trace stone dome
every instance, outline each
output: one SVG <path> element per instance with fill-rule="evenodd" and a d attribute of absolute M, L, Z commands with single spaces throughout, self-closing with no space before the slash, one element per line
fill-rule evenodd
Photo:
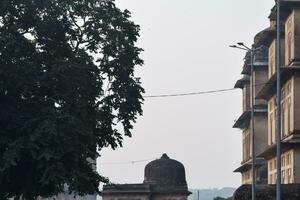
<path fill-rule="evenodd" d="M 185 169 L 183 164 L 175 160 L 171 159 L 166 155 L 168 154 L 163 154 L 161 158 L 156 160 L 152 161 L 146 165 L 145 169 L 144 178 L 144 183 L 150 184 L 161 185 L 185 186 L 187 185 L 186 180 L 185 173 Z"/>

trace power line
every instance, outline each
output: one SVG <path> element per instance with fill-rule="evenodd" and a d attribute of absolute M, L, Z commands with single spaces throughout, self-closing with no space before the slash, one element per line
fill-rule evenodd
<path fill-rule="evenodd" d="M 101 164 L 101 162 L 98 164 L 103 165 L 119 165 L 126 164 L 130 164 L 134 165 L 134 164 L 148 161 L 156 159 L 154 158 L 149 158 L 151 159 L 136 160 L 132 161 L 116 162 L 102 162 Z"/>
<path fill-rule="evenodd" d="M 222 92 L 235 90 L 239 88 L 229 88 L 227 89 L 214 90 L 208 91 L 204 91 L 196 92 L 186 93 L 170 94 L 155 95 L 143 96 L 145 98 L 157 98 L 162 97 L 160 98 L 166 97 L 170 97 L 187 96 L 198 95 L 205 94 L 209 94 Z"/>
<path fill-rule="evenodd" d="M 195 92 L 185 93 L 169 94 L 152 95 L 148 95 L 142 96 L 145 98 L 160 98 L 175 97 L 186 96 L 201 95 L 206 94 L 219 93 L 224 92 L 231 91 L 239 89 L 240 88 L 229 88 L 225 89 L 214 90 L 204 91 Z M 262 84 L 257 84 L 253 86 L 258 86 L 268 84 L 266 83 L 260 83 Z"/>

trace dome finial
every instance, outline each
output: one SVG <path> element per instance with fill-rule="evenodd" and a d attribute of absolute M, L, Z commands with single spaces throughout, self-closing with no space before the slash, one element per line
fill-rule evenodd
<path fill-rule="evenodd" d="M 168 155 L 165 153 L 164 152 L 161 158 L 162 159 L 169 159 Z"/>

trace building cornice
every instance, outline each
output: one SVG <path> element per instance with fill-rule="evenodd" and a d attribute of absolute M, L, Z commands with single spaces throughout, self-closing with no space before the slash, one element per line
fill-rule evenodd
<path fill-rule="evenodd" d="M 243 112 L 240 117 L 236 120 L 233 126 L 233 128 L 243 128 L 245 124 L 245 123 L 249 123 L 249 122 L 251 118 L 251 112 L 252 111 L 248 110 L 244 112 Z"/>
<path fill-rule="evenodd" d="M 254 62 L 253 67 L 254 67 L 253 70 L 255 71 L 268 70 L 268 63 L 266 62 Z M 251 75 L 251 64 L 245 64 L 241 73 L 242 74 L 247 75 Z"/>
<path fill-rule="evenodd" d="M 120 194 L 150 194 L 151 192 L 151 188 L 149 184 L 108 184 L 110 185 L 105 185 L 102 192 L 101 191 L 101 196 L 105 195 Z"/>
<path fill-rule="evenodd" d="M 242 129 L 247 125 L 250 123 L 251 117 L 251 110 L 246 110 L 248 111 L 243 112 L 240 116 L 235 122 L 233 126 L 233 128 L 238 128 Z M 267 109 L 267 105 L 255 105 L 254 108 L 254 115 L 263 114 L 263 115 L 267 115 L 268 110 Z"/>
<path fill-rule="evenodd" d="M 187 185 L 170 185 L 150 184 L 144 183 L 142 184 L 113 184 L 105 185 L 103 189 L 100 194 L 101 196 L 112 195 L 130 195 L 134 194 L 145 195 L 150 195 L 165 194 L 163 195 L 171 194 L 186 195 L 190 195 L 191 193 L 188 189 Z"/>
<path fill-rule="evenodd" d="M 246 76 L 244 76 L 244 77 L 240 79 L 235 83 L 234 88 L 238 88 L 242 89 L 246 86 L 244 85 L 249 85 L 250 83 L 250 77 Z"/>
<path fill-rule="evenodd" d="M 245 162 L 242 162 L 240 167 L 239 167 L 232 172 L 238 172 L 243 173 L 249 171 L 252 167 L 252 160 L 251 158 Z M 264 158 L 259 158 L 257 157 L 255 161 L 256 161 L 255 164 L 256 167 L 259 167 L 265 164 L 266 162 Z"/>
<path fill-rule="evenodd" d="M 287 138 L 282 139 L 281 144 L 281 151 L 282 153 L 294 148 L 300 148 L 299 143 L 300 145 L 300 137 L 299 133 L 297 134 L 293 134 L 289 136 L 285 137 Z M 270 159 L 276 156 L 276 144 L 274 144 L 270 146 L 269 145 L 267 149 L 257 156 L 267 159 Z M 296 131 L 299 132 L 300 132 L 300 131 Z"/>
<path fill-rule="evenodd" d="M 276 91 L 276 85 L 277 79 L 276 74 L 278 73 L 274 73 L 271 77 L 258 93 L 255 98 L 258 99 L 263 99 L 268 101 L 270 99 L 275 95 Z M 296 74 L 300 74 L 300 66 L 291 66 L 289 67 L 282 67 L 281 69 L 280 78 L 281 76 L 282 85 L 284 85 L 292 76 Z"/>

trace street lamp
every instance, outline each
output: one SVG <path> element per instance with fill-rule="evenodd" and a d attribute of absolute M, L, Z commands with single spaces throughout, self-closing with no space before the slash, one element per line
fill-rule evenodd
<path fill-rule="evenodd" d="M 254 146 L 255 148 L 254 127 L 254 72 L 254 51 L 257 49 L 250 48 L 245 45 L 241 42 L 238 42 L 237 45 L 232 45 L 229 47 L 240 49 L 245 51 L 250 52 L 251 56 L 250 60 L 251 70 L 251 100 L 250 98 L 251 106 L 251 136 L 252 144 L 251 142 L 252 154 L 252 200 L 255 200 L 256 192 L 256 179 L 255 166 L 255 162 L 256 156 L 255 158 L 255 153 Z"/>
<path fill-rule="evenodd" d="M 277 111 L 276 116 L 276 161 L 277 159 L 276 166 L 277 171 L 276 184 L 276 200 L 281 200 L 281 178 L 282 180 L 281 173 L 281 81 L 280 77 L 281 69 L 280 71 L 281 63 L 281 41 L 280 43 L 281 37 L 281 29 L 280 25 L 281 11 L 281 0 L 276 0 L 277 15 L 276 30 L 277 39 L 276 46 L 276 76 L 277 81 L 276 102 Z"/>

